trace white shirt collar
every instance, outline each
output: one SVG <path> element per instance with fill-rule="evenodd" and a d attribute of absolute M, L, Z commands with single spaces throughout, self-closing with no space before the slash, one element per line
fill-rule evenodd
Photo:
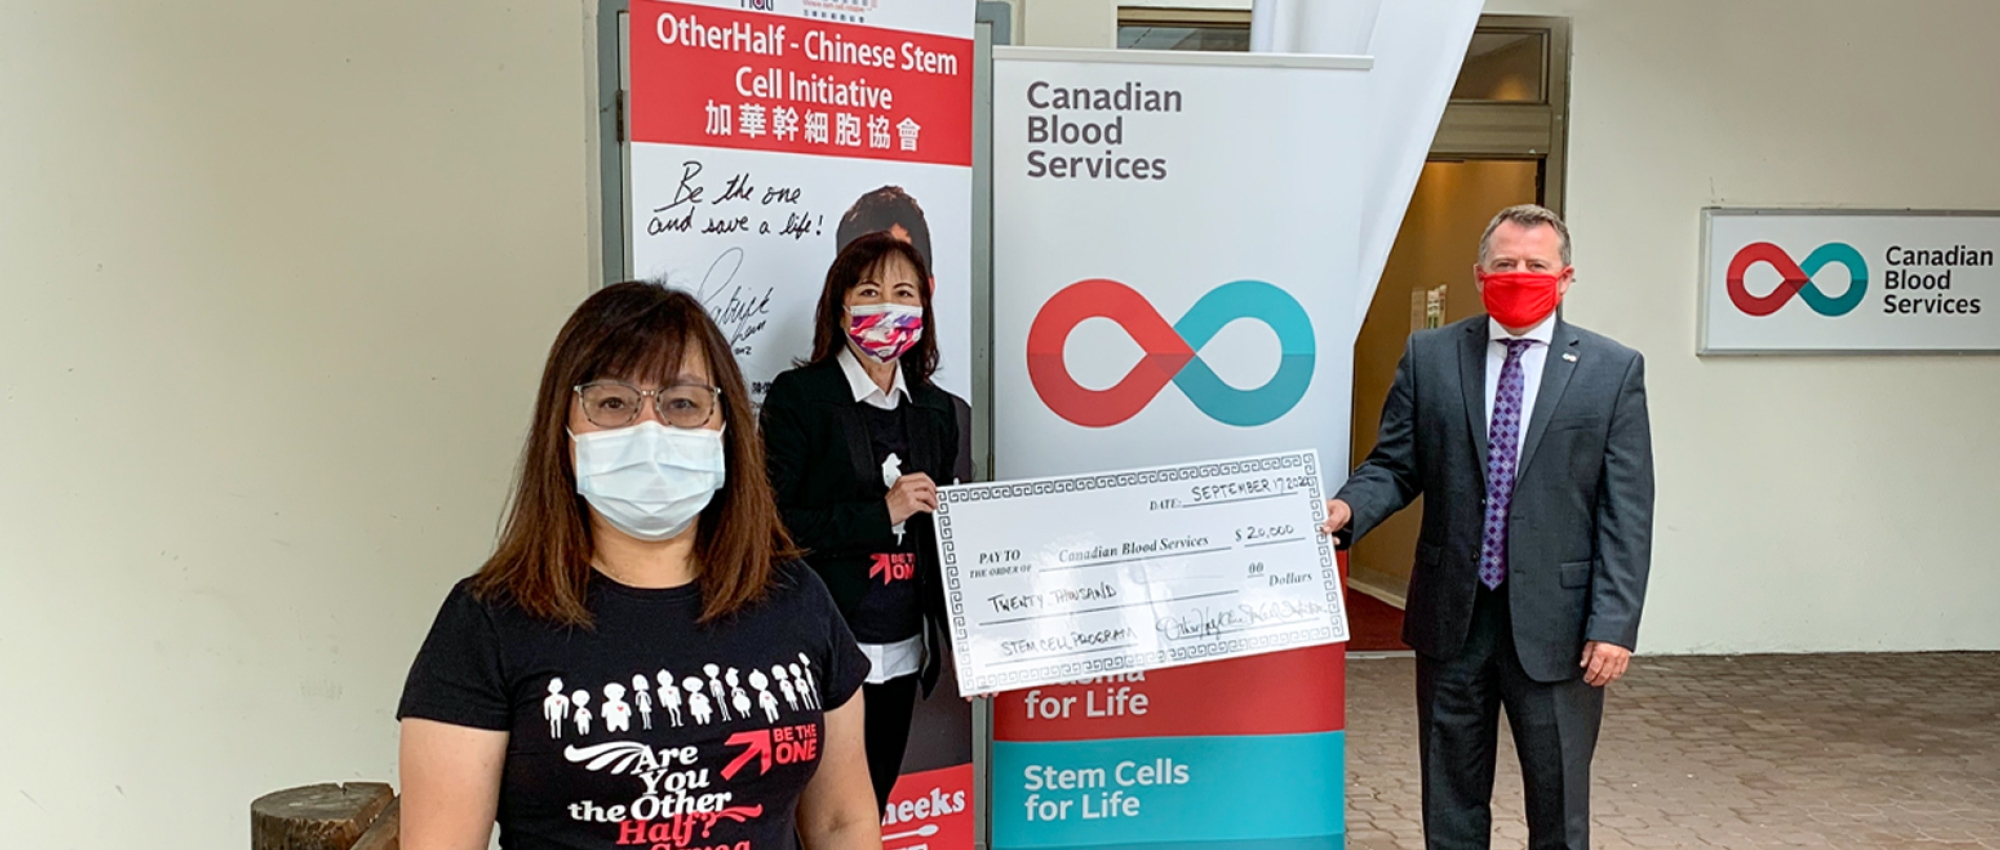
<path fill-rule="evenodd" d="M 843 345 L 836 357 L 849 384 L 854 400 L 885 410 L 894 410 L 903 398 L 907 398 L 909 394 L 900 365 L 896 365 L 891 391 L 885 394 L 869 375 L 851 348 Z"/>
<path fill-rule="evenodd" d="M 1557 314 L 1553 311 L 1548 317 L 1519 337 L 1515 337 L 1495 320 L 1489 317 L 1489 341 L 1504 341 L 1512 339 L 1526 339 L 1541 343 L 1546 346 L 1552 343 L 1554 326 L 1557 321 Z"/>

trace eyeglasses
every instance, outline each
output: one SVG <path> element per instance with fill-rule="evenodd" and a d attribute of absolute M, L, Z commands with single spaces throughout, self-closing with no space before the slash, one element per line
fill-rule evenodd
<path fill-rule="evenodd" d="M 586 419 L 600 428 L 620 428 L 634 424 L 643 414 L 646 399 L 651 396 L 655 409 L 668 425 L 681 428 L 699 428 L 709 423 L 719 409 L 721 392 L 718 387 L 688 383 L 676 384 L 657 390 L 642 390 L 620 381 L 600 380 L 574 387 Z"/>

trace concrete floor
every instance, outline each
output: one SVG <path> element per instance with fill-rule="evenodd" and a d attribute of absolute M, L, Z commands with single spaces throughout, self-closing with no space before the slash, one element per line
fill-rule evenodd
<path fill-rule="evenodd" d="M 2000 654 L 1928 654 L 1641 658 L 1610 693 L 1593 779 L 1594 848 L 1779 847 L 1921 848 L 1946 846 L 2000 848 Z M 1358 850 L 1422 847 L 1412 659 L 1355 659 L 1349 666 L 1348 847 Z M 1526 842 L 1517 763 L 1502 722 L 1493 847 L 1522 849 Z"/>

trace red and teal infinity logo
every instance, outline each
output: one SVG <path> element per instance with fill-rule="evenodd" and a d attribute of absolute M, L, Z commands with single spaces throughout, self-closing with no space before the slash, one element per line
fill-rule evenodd
<path fill-rule="evenodd" d="M 1138 415 L 1170 381 L 1205 415 L 1231 426 L 1250 427 L 1271 423 L 1291 410 L 1305 396 L 1314 370 L 1316 349 L 1313 328 L 1305 309 L 1283 289 L 1264 281 L 1240 280 L 1222 285 L 1201 297 L 1180 320 L 1170 326 L 1140 293 L 1121 282 L 1090 278 L 1064 288 L 1046 302 L 1031 326 L 1025 350 L 1030 381 L 1049 409 L 1064 419 L 1083 427 L 1110 427 Z M 1244 391 L 1226 384 L 1196 353 L 1230 322 L 1245 318 L 1264 322 L 1279 339 L 1281 358 L 1277 372 L 1261 387 Z M 1122 327 L 1145 353 L 1138 364 L 1114 386 L 1103 390 L 1085 389 L 1070 375 L 1064 361 L 1064 346 L 1073 329 L 1086 319 L 1108 317 Z"/>
<path fill-rule="evenodd" d="M 1727 273 L 1727 288 L 1731 300 L 1740 311 L 1752 316 L 1766 316 L 1776 312 L 1795 296 L 1803 299 L 1808 307 L 1823 316 L 1836 317 L 1852 312 L 1865 297 L 1867 278 L 1866 262 L 1858 251 L 1846 243 L 1832 242 L 1818 246 L 1802 263 L 1794 262 L 1784 250 L 1769 242 L 1756 242 L 1741 249 L 1732 260 Z M 1750 294 L 1743 281 L 1748 268 L 1760 262 L 1770 264 L 1781 275 L 1782 283 L 1767 295 L 1760 297 Z M 1813 283 L 1812 276 L 1829 263 L 1839 263 L 1847 268 L 1851 282 L 1845 293 L 1837 297 L 1829 296 Z"/>

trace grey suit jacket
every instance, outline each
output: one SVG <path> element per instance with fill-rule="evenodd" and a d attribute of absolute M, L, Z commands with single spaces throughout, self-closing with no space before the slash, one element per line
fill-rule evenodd
<path fill-rule="evenodd" d="M 1641 354 L 1604 337 L 1558 321 L 1535 405 L 1524 436 L 1511 510 L 1507 591 L 1513 614 L 1514 641 L 1526 673 L 1538 681 L 1553 682 L 1578 677 L 1582 646 L 1589 639 L 1634 648 L 1649 569 L 1654 489 L 1650 436 Z M 1406 607 L 1404 641 L 1426 656 L 1449 659 L 1460 651 L 1467 637 L 1476 593 L 1483 527 L 1488 443 L 1484 397 L 1488 319 L 1483 315 L 1410 337 L 1384 409 L 1377 445 L 1336 496 L 1353 507 L 1350 533 L 1358 538 L 1423 494 L 1423 520 Z"/>

